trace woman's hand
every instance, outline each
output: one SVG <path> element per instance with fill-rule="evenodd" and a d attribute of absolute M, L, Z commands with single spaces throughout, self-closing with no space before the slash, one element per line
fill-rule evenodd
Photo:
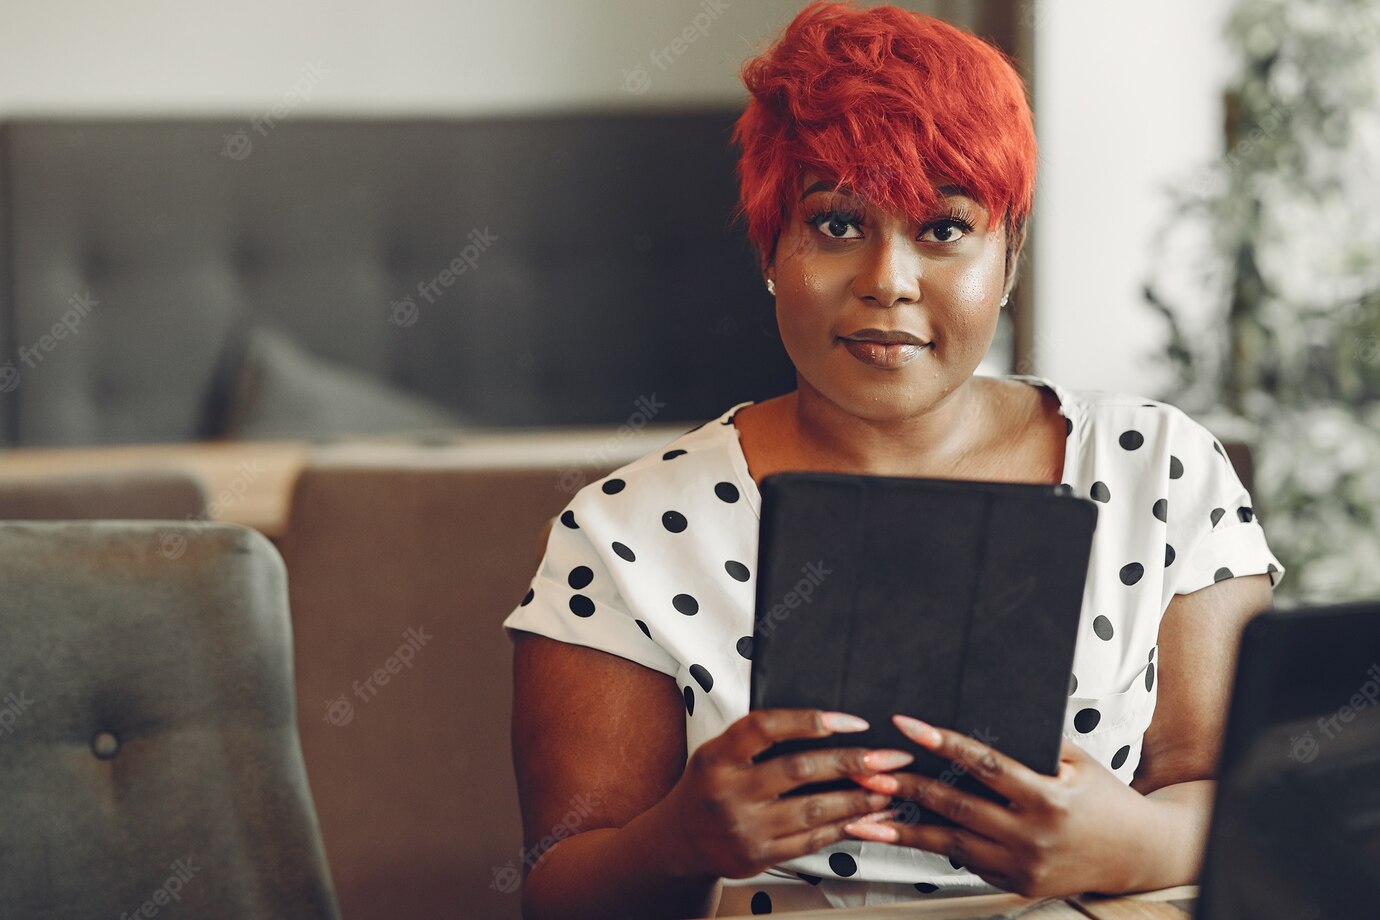
<path fill-rule="evenodd" d="M 861 788 L 781 798 L 782 794 L 804 784 L 896 769 L 913 761 L 913 755 L 903 751 L 854 747 L 818 749 L 790 754 L 755 763 L 753 758 L 779 741 L 867 730 L 867 722 L 855 716 L 813 709 L 768 709 L 752 711 L 700 746 L 689 759 L 679 781 L 658 805 L 659 824 L 668 840 L 668 858 L 678 878 L 747 878 L 781 862 L 814 852 L 847 837 L 843 825 L 878 811 L 889 803 L 890 796 Z"/>
<path fill-rule="evenodd" d="M 918 825 L 897 820 L 865 820 L 848 824 L 847 831 L 858 838 L 909 846 L 945 855 L 991 884 L 1028 897 L 1062 896 L 1086 892 L 1116 893 L 1123 890 L 1134 869 L 1136 830 L 1143 819 L 1144 797 L 1116 778 L 1108 769 L 1065 738 L 1056 776 L 1042 775 L 974 738 L 898 715 L 892 721 L 912 740 L 945 758 L 1009 800 L 1007 806 L 962 791 L 942 781 L 910 773 L 854 777 L 867 788 L 916 803 L 957 823 L 959 827 Z"/>

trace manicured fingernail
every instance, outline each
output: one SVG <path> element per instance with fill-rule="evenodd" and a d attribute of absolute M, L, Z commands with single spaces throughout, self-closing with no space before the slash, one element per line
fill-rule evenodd
<path fill-rule="evenodd" d="M 855 732 L 867 730 L 870 726 L 868 722 L 859 717 L 849 714 L 838 712 L 826 712 L 822 714 L 821 719 L 826 729 L 832 732 Z"/>
<path fill-rule="evenodd" d="M 874 776 L 866 776 L 856 779 L 860 784 L 876 792 L 890 794 L 898 793 L 900 786 L 899 782 L 895 777 L 885 774 L 879 774 Z"/>
<path fill-rule="evenodd" d="M 864 797 L 868 806 L 874 809 L 881 809 L 892 801 L 890 796 L 878 793 L 874 793 Z"/>
<path fill-rule="evenodd" d="M 844 830 L 855 836 L 881 842 L 895 842 L 899 836 L 897 830 L 888 826 L 861 821 L 856 821 L 845 825 Z"/>
<path fill-rule="evenodd" d="M 939 732 L 927 723 L 911 717 L 897 714 L 893 716 L 893 721 L 901 730 L 921 744 L 930 747 L 937 746 L 941 742 L 942 737 Z"/>
<path fill-rule="evenodd" d="M 871 771 L 884 771 L 898 768 L 913 762 L 914 756 L 904 751 L 888 750 L 873 750 L 864 756 L 864 766 Z"/>

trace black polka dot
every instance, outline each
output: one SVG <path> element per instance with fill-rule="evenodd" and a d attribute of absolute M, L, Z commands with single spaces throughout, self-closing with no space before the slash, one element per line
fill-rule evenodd
<path fill-rule="evenodd" d="M 1098 638 L 1105 640 L 1109 640 L 1113 637 L 1114 631 L 1111 621 L 1104 615 L 1098 615 L 1095 619 L 1093 625 L 1093 629 Z"/>
<path fill-rule="evenodd" d="M 1071 419 L 1067 418 L 1066 417 L 1065 422 L 1066 437 L 1071 435 L 1073 426 Z"/>
<path fill-rule="evenodd" d="M 965 867 L 960 863 L 950 856 L 949 861 L 951 866 L 956 870 L 961 870 Z"/>
<path fill-rule="evenodd" d="M 736 644 L 736 649 L 738 654 L 745 659 L 751 660 L 753 653 L 753 637 L 749 636 L 744 636 L 739 638 Z"/>
<path fill-rule="evenodd" d="M 771 899 L 767 892 L 763 891 L 756 891 L 751 899 L 750 907 L 752 915 L 760 915 L 772 913 L 772 904 Z"/>
<path fill-rule="evenodd" d="M 677 449 L 668 451 L 662 455 L 662 460 L 670 460 L 687 453 L 687 451 L 682 449 Z"/>
<path fill-rule="evenodd" d="M 651 638 L 649 629 L 646 623 L 640 619 L 636 619 L 635 622 L 647 638 Z"/>
<path fill-rule="evenodd" d="M 1184 470 L 1182 462 L 1175 456 L 1171 455 L 1170 459 L 1169 476 L 1170 480 L 1182 478 Z"/>
<path fill-rule="evenodd" d="M 1165 550 L 1165 560 L 1164 564 L 1167 569 L 1174 561 L 1176 555 L 1173 546 L 1166 543 Z"/>
<path fill-rule="evenodd" d="M 820 877 L 802 873 L 796 873 L 798 877 L 812 885 L 818 885 L 821 881 Z"/>
<path fill-rule="evenodd" d="M 681 513 L 673 510 L 665 512 L 662 516 L 662 523 L 665 529 L 673 533 L 679 533 L 684 531 L 687 526 L 687 520 Z"/>
<path fill-rule="evenodd" d="M 831 870 L 837 875 L 843 877 L 850 877 L 857 872 L 857 864 L 853 857 L 845 852 L 836 852 L 830 854 L 828 859 Z"/>
<path fill-rule="evenodd" d="M 1101 716 L 1100 711 L 1095 708 L 1084 708 L 1075 715 L 1075 728 L 1081 733 L 1086 733 L 1094 730 L 1100 721 Z"/>
<path fill-rule="evenodd" d="M 1130 745 L 1124 745 L 1116 751 L 1110 763 L 1112 769 L 1118 769 L 1122 767 L 1128 758 L 1130 751 Z"/>
<path fill-rule="evenodd" d="M 585 595 L 575 594 L 570 598 L 569 605 L 571 612 L 580 617 L 587 617 L 592 615 L 596 609 L 593 601 Z"/>
<path fill-rule="evenodd" d="M 1280 571 L 1273 563 L 1267 564 L 1267 573 L 1271 576 L 1273 576 Z"/>
<path fill-rule="evenodd" d="M 691 616 L 697 614 L 699 609 L 698 601 L 692 596 L 683 592 L 674 596 L 672 600 L 673 605 L 677 611 L 687 616 Z"/>
<path fill-rule="evenodd" d="M 723 501 L 727 503 L 733 503 L 739 500 L 740 494 L 738 488 L 732 483 L 723 481 L 716 484 L 714 488 L 715 494 Z"/>
<path fill-rule="evenodd" d="M 592 582 L 593 574 L 592 570 L 586 566 L 578 566 L 570 571 L 568 575 L 568 583 L 571 588 L 576 589 L 582 589 L 587 586 Z"/>
<path fill-rule="evenodd" d="M 694 664 L 689 667 L 689 672 L 694 679 L 706 693 L 712 689 L 713 683 L 713 679 L 708 670 L 701 665 Z"/>
<path fill-rule="evenodd" d="M 534 597 L 534 590 L 530 588 L 520 603 L 520 606 L 528 606 Z"/>
<path fill-rule="evenodd" d="M 1072 696 L 1076 690 L 1078 685 L 1078 682 L 1075 674 L 1071 673 L 1068 691 L 1068 695 Z"/>
<path fill-rule="evenodd" d="M 615 494 L 621 492 L 624 488 L 626 484 L 624 480 L 617 478 L 606 480 L 602 485 L 602 491 L 606 494 Z"/>
<path fill-rule="evenodd" d="M 920 892 L 925 894 L 932 893 L 938 890 L 938 886 L 931 883 L 922 882 L 918 882 L 914 884 L 915 889 Z"/>
<path fill-rule="evenodd" d="M 567 509 L 561 516 L 560 519 L 562 524 L 571 529 L 578 529 L 578 525 L 576 522 L 573 512 Z"/>
<path fill-rule="evenodd" d="M 1217 453 L 1225 460 L 1229 462 L 1227 455 L 1222 447 L 1218 441 L 1213 441 L 1213 446 Z"/>
<path fill-rule="evenodd" d="M 1222 581 L 1234 577 L 1234 573 L 1227 567 L 1220 567 L 1214 574 L 1214 583 Z"/>
<path fill-rule="evenodd" d="M 635 561 L 635 554 L 630 548 L 620 542 L 616 541 L 612 543 L 612 550 L 621 558 L 630 562 Z"/>
<path fill-rule="evenodd" d="M 1155 656 L 1156 652 L 1156 647 L 1151 647 L 1151 648 L 1148 654 L 1148 660 L 1153 660 Z"/>
<path fill-rule="evenodd" d="M 1153 688 L 1155 676 L 1155 665 L 1153 662 L 1147 665 L 1145 680 L 1145 685 L 1147 692 L 1151 691 Z"/>
<path fill-rule="evenodd" d="M 1101 481 L 1097 481 L 1092 484 L 1089 494 L 1091 499 L 1100 502 L 1105 503 L 1109 501 L 1111 496 L 1109 489 L 1105 483 Z"/>
<path fill-rule="evenodd" d="M 683 690 L 685 707 L 688 715 L 693 716 L 695 702 L 693 689 L 687 684 Z"/>
<path fill-rule="evenodd" d="M 1163 522 L 1167 522 L 1167 499 L 1161 498 L 1155 502 L 1152 508 L 1152 513 L 1155 518 Z"/>
<path fill-rule="evenodd" d="M 747 566 L 740 562 L 734 560 L 730 560 L 725 563 L 725 570 L 731 577 L 740 582 L 745 582 L 751 577 Z"/>
<path fill-rule="evenodd" d="M 1244 523 L 1252 521 L 1254 515 L 1253 508 L 1249 506 L 1242 506 L 1237 508 L 1237 513 L 1240 521 Z"/>
<path fill-rule="evenodd" d="M 1132 562 L 1126 565 L 1120 570 L 1120 578 L 1124 585 L 1130 586 L 1138 583 L 1144 573 L 1144 567 L 1139 563 Z"/>
<path fill-rule="evenodd" d="M 1212 510 L 1210 517 L 1211 525 L 1214 529 L 1225 513 L 1225 509 L 1219 507 Z"/>
<path fill-rule="evenodd" d="M 1124 432 L 1120 435 L 1119 442 L 1121 447 L 1129 451 L 1138 449 L 1144 444 L 1144 437 L 1139 431 L 1132 429 Z"/>

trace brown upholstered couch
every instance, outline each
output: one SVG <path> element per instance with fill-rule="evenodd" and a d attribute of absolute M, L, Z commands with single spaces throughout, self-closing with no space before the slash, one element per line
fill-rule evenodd
<path fill-rule="evenodd" d="M 319 450 L 298 477 L 283 551 L 288 565 L 296 657 L 299 732 L 325 845 L 344 920 L 404 917 L 449 918 L 516 918 L 520 916 L 521 825 L 511 756 L 510 725 L 512 647 L 499 624 L 522 597 L 544 548 L 544 529 L 581 485 L 671 440 L 690 426 L 665 426 L 625 437 L 610 429 L 558 435 L 501 435 L 447 447 L 344 446 Z"/>

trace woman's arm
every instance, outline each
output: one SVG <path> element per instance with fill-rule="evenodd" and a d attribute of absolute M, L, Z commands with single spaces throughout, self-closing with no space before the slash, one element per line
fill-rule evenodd
<path fill-rule="evenodd" d="M 1144 832 L 1141 858 L 1134 861 L 1137 872 L 1126 880 L 1125 891 L 1140 891 L 1192 883 L 1199 877 L 1216 789 L 1215 781 L 1235 674 L 1241 635 L 1247 621 L 1273 604 L 1269 575 L 1260 574 L 1227 579 L 1186 595 L 1174 596 L 1160 625 L 1158 665 L 1159 692 L 1155 716 L 1143 739 L 1141 761 L 1131 785 L 1153 804 Z"/>
<path fill-rule="evenodd" d="M 680 778 L 686 763 L 684 700 L 672 678 L 617 656 L 528 633 L 515 633 L 512 743 L 523 816 L 525 856 L 522 907 L 526 920 L 626 917 L 706 917 L 718 910 L 720 879 L 677 879 L 658 805 Z M 560 839 L 537 853 L 542 840 Z M 572 827 L 570 815 L 584 813 Z"/>

